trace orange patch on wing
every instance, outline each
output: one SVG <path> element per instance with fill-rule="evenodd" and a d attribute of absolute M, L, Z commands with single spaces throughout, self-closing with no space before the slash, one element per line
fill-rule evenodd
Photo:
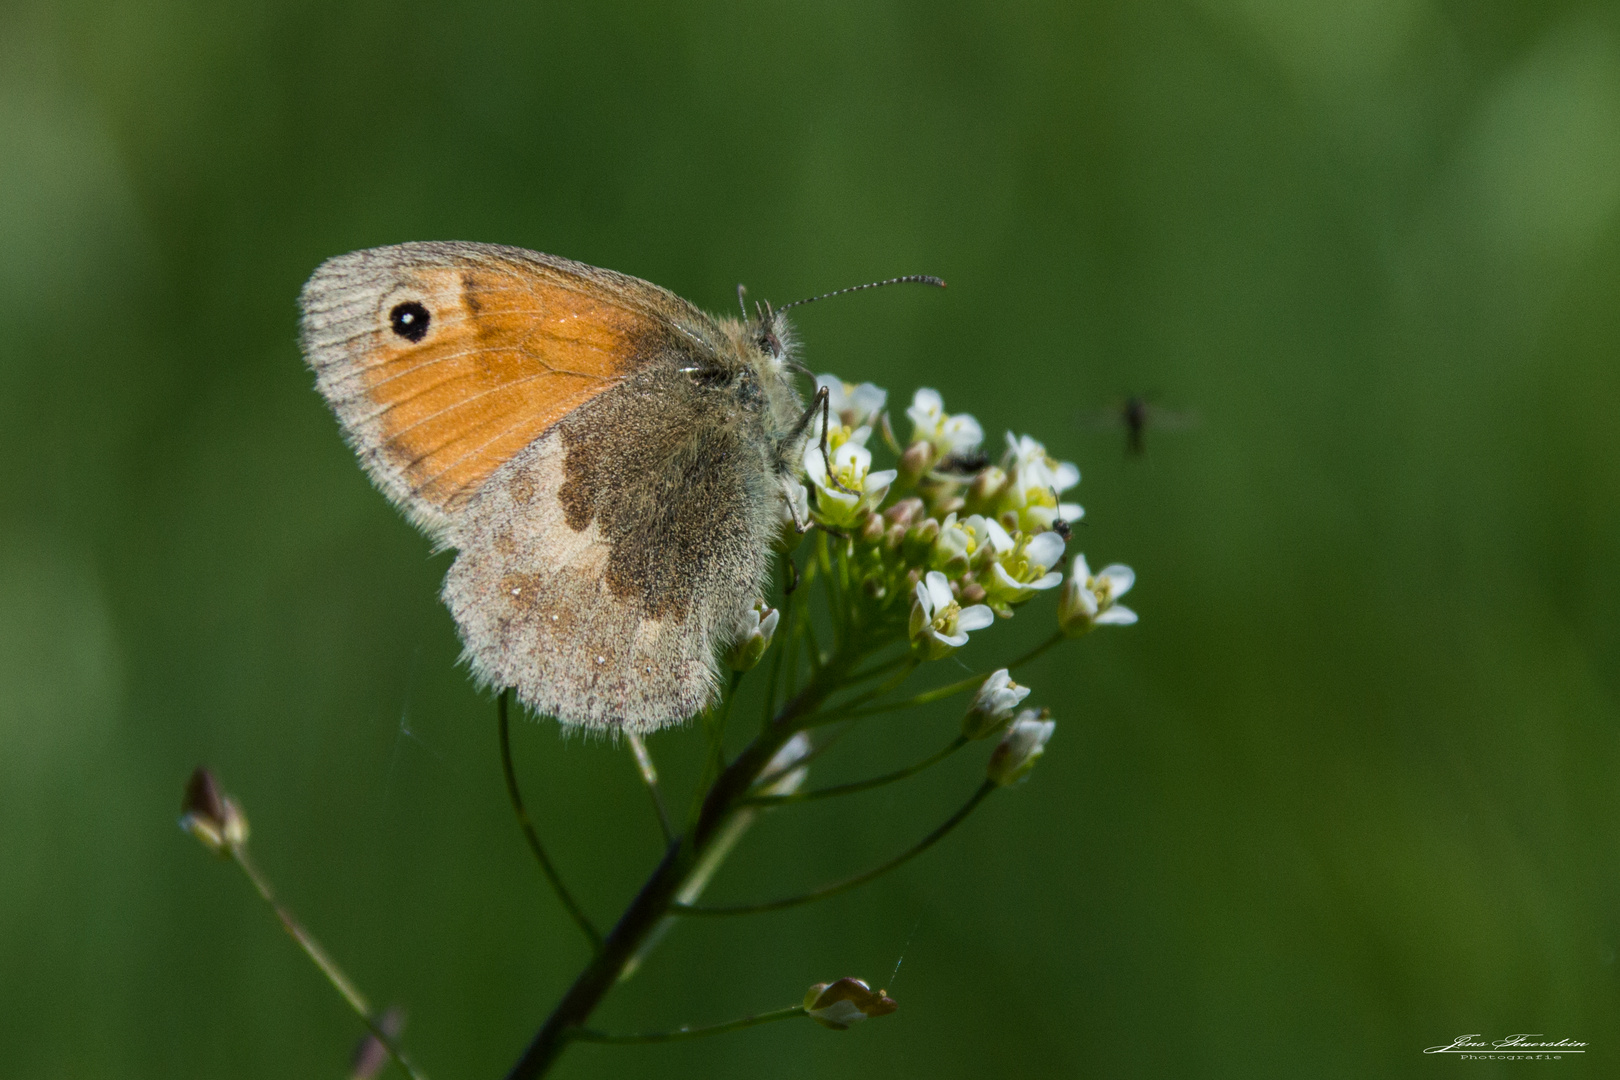
<path fill-rule="evenodd" d="M 398 463 L 416 496 L 448 509 L 472 494 L 494 471 L 569 412 L 614 384 L 633 359 L 633 335 L 646 324 L 630 311 L 533 275 L 483 266 L 434 268 L 416 273 L 409 299 L 419 299 L 430 311 L 428 334 L 415 344 L 385 328 L 376 331 L 373 348 L 362 360 L 361 378 L 381 420 L 384 452 Z"/>

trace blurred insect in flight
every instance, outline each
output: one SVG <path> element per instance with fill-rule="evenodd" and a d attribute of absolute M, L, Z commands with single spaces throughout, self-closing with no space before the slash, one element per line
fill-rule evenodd
<path fill-rule="evenodd" d="M 1125 455 L 1138 458 L 1145 454 L 1145 432 L 1150 427 L 1158 431 L 1184 430 L 1198 425 L 1197 413 L 1189 411 L 1171 411 L 1158 406 L 1143 395 L 1129 395 L 1108 408 L 1083 415 L 1081 425 L 1091 430 L 1125 430 Z"/>

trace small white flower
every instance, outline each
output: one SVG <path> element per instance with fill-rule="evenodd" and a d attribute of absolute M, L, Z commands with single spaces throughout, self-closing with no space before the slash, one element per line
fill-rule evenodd
<path fill-rule="evenodd" d="M 1059 496 L 1080 482 L 1080 472 L 1074 464 L 1053 459 L 1042 444 L 1027 435 L 1019 437 L 1007 431 L 1008 452 L 1004 463 L 1009 479 L 997 496 L 998 511 L 1012 511 L 1017 517 L 1021 530 L 1033 533 L 1049 530 L 1058 522 L 1072 523 L 1083 517 L 1083 508 L 1076 504 L 1059 502 Z"/>
<path fill-rule="evenodd" d="M 1014 548 L 1014 541 L 999 524 L 980 515 L 972 515 L 960 521 L 953 512 L 942 523 L 939 537 L 935 544 L 933 559 L 935 565 L 959 575 L 971 565 L 980 565 Z"/>
<path fill-rule="evenodd" d="M 850 384 L 831 374 L 823 374 L 816 377 L 816 386 L 828 390 L 828 404 L 830 412 L 845 427 L 853 429 L 868 425 L 882 412 L 887 399 L 887 392 L 871 383 Z"/>
<path fill-rule="evenodd" d="M 967 739 L 982 739 L 997 731 L 1012 715 L 1015 708 L 1030 693 L 1030 689 L 1011 681 L 1008 669 L 1003 668 L 992 673 L 980 687 L 963 720 L 962 733 Z"/>
<path fill-rule="evenodd" d="M 1111 564 L 1096 574 L 1092 574 L 1083 554 L 1075 557 L 1069 577 L 1059 598 L 1058 617 L 1060 627 L 1071 636 L 1079 636 L 1099 625 L 1131 625 L 1138 621 L 1138 615 L 1132 610 L 1117 603 L 1118 598 L 1128 592 L 1134 583 L 1134 573 L 1130 567 L 1120 564 Z"/>
<path fill-rule="evenodd" d="M 1059 534 L 1048 531 L 1024 538 L 1000 552 L 981 579 L 992 607 L 999 613 L 1010 614 L 1010 606 L 1027 601 L 1037 592 L 1056 587 L 1063 580 L 1061 572 L 1051 570 L 1061 559 L 1066 544 Z"/>
<path fill-rule="evenodd" d="M 990 608 L 980 603 L 963 609 L 956 600 L 945 575 L 938 571 L 931 571 L 917 583 L 910 623 L 910 636 L 915 645 L 930 659 L 936 659 L 967 643 L 970 632 L 990 626 L 995 620 Z"/>
<path fill-rule="evenodd" d="M 780 618 L 780 611 L 766 605 L 763 600 L 758 600 L 742 616 L 736 629 L 733 643 L 725 656 L 726 663 L 735 671 L 750 671 L 759 661 L 769 646 Z"/>
<path fill-rule="evenodd" d="M 912 404 L 907 410 L 907 414 L 914 424 L 912 442 L 926 442 L 934 445 L 940 458 L 972 450 L 983 442 L 983 431 L 977 420 L 969 414 L 948 415 L 944 412 L 942 396 L 932 388 L 921 388 L 915 392 Z"/>
<path fill-rule="evenodd" d="M 831 453 L 832 473 L 828 473 L 826 460 L 815 442 L 806 445 L 804 456 L 805 470 L 816 490 L 815 519 L 835 528 L 846 528 L 854 523 L 863 509 L 880 504 L 897 474 L 894 469 L 871 472 L 871 454 L 864 445 L 871 429 L 864 427 L 851 432 Z"/>
<path fill-rule="evenodd" d="M 1027 708 L 1015 719 L 993 752 L 987 765 L 988 779 L 1003 787 L 1017 783 L 1027 775 L 1042 754 L 1055 728 L 1055 722 L 1046 718 L 1046 713 Z"/>

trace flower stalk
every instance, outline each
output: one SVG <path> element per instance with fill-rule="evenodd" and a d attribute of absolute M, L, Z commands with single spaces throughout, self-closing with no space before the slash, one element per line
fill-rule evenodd
<path fill-rule="evenodd" d="M 214 853 L 235 863 L 261 898 L 271 909 L 284 929 L 360 1019 L 371 1036 L 412 1080 L 427 1080 L 399 1047 L 396 1036 L 397 1022 L 387 1013 L 375 1013 L 368 999 L 319 942 L 276 895 L 268 879 L 247 854 L 248 829 L 246 817 L 232 798 L 223 794 L 211 773 L 199 766 L 188 783 L 182 806 L 181 828 L 190 833 Z"/>
<path fill-rule="evenodd" d="M 510 690 L 501 693 L 497 698 L 498 729 L 503 771 L 509 798 L 516 818 L 531 851 L 554 892 L 594 952 L 599 955 L 603 948 L 603 939 L 600 933 L 567 888 L 555 866 L 547 854 L 525 806 L 513 764 L 510 740 L 509 707 Z"/>

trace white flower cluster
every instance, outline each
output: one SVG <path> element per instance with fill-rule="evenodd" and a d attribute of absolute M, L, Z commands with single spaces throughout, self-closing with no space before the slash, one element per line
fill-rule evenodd
<path fill-rule="evenodd" d="M 1040 593 L 1065 584 L 1061 567 L 1072 524 L 1084 515 L 1081 506 L 1062 499 L 1081 479 L 1076 465 L 1056 459 L 1032 436 L 1007 433 L 1004 456 L 995 464 L 981 451 L 984 429 L 972 415 L 947 413 L 942 396 L 931 388 L 917 389 L 906 412 L 913 428 L 905 446 L 895 444 L 886 414 L 887 392 L 871 383 L 852 384 L 829 374 L 815 380 L 827 392 L 829 412 L 824 443 L 819 430 L 804 446 L 805 486 L 791 485 L 786 516 L 813 521 L 843 541 L 862 601 L 881 613 L 906 596 L 908 633 L 919 655 L 934 660 L 966 644 L 969 634 L 988 627 Z M 1094 579 L 1087 573 L 1078 592 L 1072 579 L 1062 590 L 1065 632 L 1126 621 L 1127 610 L 1112 603 L 1129 587 L 1128 569 L 1112 566 Z M 873 435 L 879 430 L 899 458 L 894 468 L 874 468 Z M 758 623 L 740 631 L 737 640 L 757 643 Z"/>

